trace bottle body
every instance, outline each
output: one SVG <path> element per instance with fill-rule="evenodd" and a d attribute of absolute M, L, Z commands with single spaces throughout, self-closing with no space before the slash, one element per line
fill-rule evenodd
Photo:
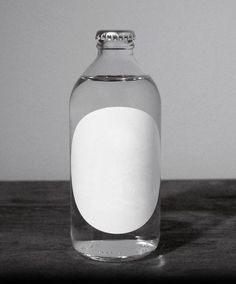
<path fill-rule="evenodd" d="M 103 59 L 99 54 L 99 58 L 78 81 L 73 90 L 70 101 L 70 134 L 71 156 L 71 237 L 74 248 L 83 255 L 93 259 L 105 261 L 120 261 L 137 259 L 148 254 L 157 248 L 160 235 L 160 200 L 159 196 L 160 180 L 160 143 L 161 121 L 161 106 L 159 93 L 151 77 L 140 74 L 140 70 L 133 70 L 128 75 L 125 61 L 131 58 L 124 56 L 114 56 L 110 54 Z M 117 67 L 121 70 L 112 70 L 106 62 L 111 62 L 112 67 L 116 60 L 123 63 Z M 98 67 L 100 63 L 103 69 L 106 64 L 106 71 Z"/>

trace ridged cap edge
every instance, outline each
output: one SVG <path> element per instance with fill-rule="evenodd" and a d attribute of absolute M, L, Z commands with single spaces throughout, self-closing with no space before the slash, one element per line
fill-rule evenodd
<path fill-rule="evenodd" d="M 130 30 L 100 30 L 98 31 L 97 31 L 95 39 L 96 39 L 100 41 L 125 41 L 130 42 L 135 40 L 135 35 L 134 31 Z"/>

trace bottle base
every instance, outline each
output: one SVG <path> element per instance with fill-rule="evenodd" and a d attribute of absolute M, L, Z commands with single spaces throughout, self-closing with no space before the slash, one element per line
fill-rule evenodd
<path fill-rule="evenodd" d="M 152 252 L 156 249 L 158 245 L 158 239 L 152 240 L 144 240 L 138 239 L 136 240 L 104 240 L 82 241 L 73 241 L 73 245 L 76 251 L 77 251 L 84 256 L 90 259 L 99 261 L 110 262 L 117 262 L 130 261 L 142 258 L 146 256 Z"/>

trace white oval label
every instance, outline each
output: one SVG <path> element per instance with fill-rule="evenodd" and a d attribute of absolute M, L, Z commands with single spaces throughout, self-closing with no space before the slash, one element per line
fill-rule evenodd
<path fill-rule="evenodd" d="M 82 118 L 76 127 L 72 140 L 71 155 L 71 175 L 74 198 L 78 209 L 85 221 L 98 230 L 109 233 L 118 234 L 127 233 L 136 230 L 145 224 L 151 217 L 156 207 L 159 194 L 160 180 L 160 138 L 157 126 L 153 118 L 145 112 L 137 109 L 126 107 L 109 107 L 94 111 Z"/>

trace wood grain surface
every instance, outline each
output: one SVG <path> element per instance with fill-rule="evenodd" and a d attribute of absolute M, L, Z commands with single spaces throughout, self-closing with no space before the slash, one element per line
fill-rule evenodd
<path fill-rule="evenodd" d="M 70 237 L 70 209 L 69 196 L 70 186 L 68 181 L 49 182 L 45 181 L 27 182 L 0 182 L 0 280 L 9 281 L 13 279 L 38 280 L 50 279 L 65 280 L 85 280 L 93 278 L 110 279 L 117 280 L 123 278 L 149 279 L 159 281 L 167 279 L 200 279 L 204 278 L 219 279 L 236 279 L 236 180 L 192 180 L 190 181 L 162 181 L 161 186 L 161 238 L 159 246 L 155 252 L 144 259 L 125 263 L 105 263 L 89 260 L 79 255 L 72 247 Z"/>

